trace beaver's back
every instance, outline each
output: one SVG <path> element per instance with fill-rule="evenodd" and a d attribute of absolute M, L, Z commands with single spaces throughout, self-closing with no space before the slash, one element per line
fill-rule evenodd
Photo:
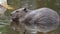
<path fill-rule="evenodd" d="M 59 16 L 54 10 L 47 8 L 40 8 L 42 9 L 38 9 L 26 14 L 25 18 L 24 23 L 28 29 L 30 27 L 35 29 L 41 32 L 44 31 L 48 31 L 56 29 L 59 24 Z"/>

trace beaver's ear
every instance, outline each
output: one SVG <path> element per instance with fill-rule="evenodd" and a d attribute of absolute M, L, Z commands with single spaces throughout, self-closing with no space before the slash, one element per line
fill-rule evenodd
<path fill-rule="evenodd" d="M 26 7 L 25 9 L 24 7 L 23 11 L 28 12 Z"/>

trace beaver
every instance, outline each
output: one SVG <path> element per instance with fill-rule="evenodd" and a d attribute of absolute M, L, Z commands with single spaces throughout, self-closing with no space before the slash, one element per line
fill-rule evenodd
<path fill-rule="evenodd" d="M 25 31 L 25 30 L 30 30 L 31 31 L 33 30 L 37 32 L 38 31 L 38 32 L 48 32 L 49 31 L 55 30 L 58 26 L 59 25 L 59 16 L 56 11 L 53 10 L 49 8 L 40 8 L 40 9 L 32 10 L 32 11 L 27 10 L 26 8 L 24 9 L 23 7 L 22 9 L 19 9 L 19 11 L 16 10 L 16 11 L 14 11 L 11 13 L 11 17 L 12 17 L 12 22 L 15 22 L 16 24 L 21 28 L 21 30 Z M 17 22 L 19 23 L 17 24 Z M 23 9 L 23 10 L 22 10 Z M 19 25 L 18 24 L 19 24 Z M 17 28 L 17 27 L 16 28 Z M 22 31 L 21 32 L 22 32 Z"/>
<path fill-rule="evenodd" d="M 19 19 L 21 23 L 22 22 L 24 25 L 25 23 L 25 27 L 27 30 L 31 30 L 34 29 L 35 31 L 44 32 L 48 32 L 54 30 L 58 27 L 59 23 L 59 16 L 57 12 L 52 9 L 48 8 L 44 8 L 46 7 L 38 9 L 37 9 L 30 12 L 26 14 L 23 20 Z"/>
<path fill-rule="evenodd" d="M 15 30 L 20 32 L 20 34 L 23 34 L 25 32 L 25 28 L 24 25 L 19 22 L 19 19 L 24 18 L 25 15 L 29 10 L 25 8 L 20 8 L 16 10 L 12 12 L 11 11 L 10 17 L 12 21 L 11 20 L 11 25 L 10 26 Z"/>

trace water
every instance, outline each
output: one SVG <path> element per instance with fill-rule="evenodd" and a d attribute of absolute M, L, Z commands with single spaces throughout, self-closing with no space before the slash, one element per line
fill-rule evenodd
<path fill-rule="evenodd" d="M 49 0 L 49 2 L 46 2 L 44 0 L 36 0 L 37 6 L 35 7 L 40 8 L 40 7 L 48 7 L 53 9 L 56 10 L 60 14 L 59 12 L 60 12 L 60 11 L 57 10 L 60 10 L 59 8 L 60 8 L 60 5 L 57 4 L 57 6 L 56 6 L 56 1 L 59 1 L 60 2 L 60 0 L 53 0 L 53 1 L 52 0 Z M 2 34 L 9 34 L 10 33 L 10 34 L 18 34 L 18 32 L 17 31 L 14 31 L 8 28 L 9 26 L 8 27 L 4 25 L 2 25 L 0 26 L 1 28 L 0 28 L 0 31 L 3 31 Z M 20 2 L 24 2 L 22 0 L 8 0 L 8 4 L 14 7 L 14 8 L 20 8 L 21 7 L 21 3 Z M 59 28 L 54 31 L 53 30 L 54 34 L 60 34 L 60 25 Z M 0 22 L 1 22 L 5 24 L 5 23 L 8 23 L 8 21 L 6 21 L 5 20 L 3 21 L 3 20 L 0 20 Z M 29 0 L 29 2 L 30 4 L 35 2 L 32 2 Z M 9 31 L 6 33 L 5 31 Z M 33 8 L 34 10 L 35 8 L 33 8 L 34 6 L 31 9 Z M 45 5 L 45 3 L 48 3 Z M 10 10 L 6 12 L 9 12 Z M 39 33 L 39 34 L 42 34 L 42 33 Z M 48 33 L 48 34 L 51 34 L 51 33 Z M 30 5 L 31 7 L 32 5 Z M 4 27 L 3 29 L 2 27 Z M 32 1 L 35 1 L 35 0 Z M 10 32 L 8 33 L 8 32 Z M 22 4 L 23 5 L 23 4 Z M 8 13 L 7 13 L 8 14 Z M 7 25 L 7 24 L 6 25 Z"/>
<path fill-rule="evenodd" d="M 36 0 L 23 0 L 21 3 L 23 8 L 24 7 L 25 7 L 29 9 L 33 9 L 32 10 L 37 8 L 36 4 Z"/>
<path fill-rule="evenodd" d="M 43 32 L 43 34 L 47 34 L 47 32 Z"/>
<path fill-rule="evenodd" d="M 37 34 L 37 30 L 36 32 L 33 28 L 33 30 L 27 30 L 25 34 Z"/>

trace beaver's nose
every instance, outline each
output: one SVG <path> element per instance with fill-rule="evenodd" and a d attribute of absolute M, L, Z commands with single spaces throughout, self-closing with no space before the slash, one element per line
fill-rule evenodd
<path fill-rule="evenodd" d="M 12 21 L 13 21 L 17 20 L 13 18 Z"/>

